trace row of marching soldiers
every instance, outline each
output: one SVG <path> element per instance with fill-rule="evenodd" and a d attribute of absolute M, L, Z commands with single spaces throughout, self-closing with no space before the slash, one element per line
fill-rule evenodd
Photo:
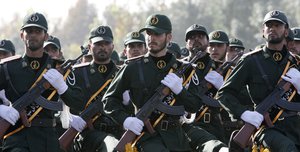
<path fill-rule="evenodd" d="M 0 84 L 2 104 L 0 106 L 0 129 L 3 140 L 2 152 L 21 152 L 92 151 L 202 151 L 208 152 L 222 151 L 263 151 L 282 152 L 291 151 L 296 152 L 300 150 L 299 113 L 300 73 L 298 69 L 298 57 L 300 28 L 289 30 L 289 24 L 287 18 L 283 12 L 275 10 L 266 14 L 262 25 L 263 33 L 266 43 L 243 55 L 244 47 L 241 41 L 237 39 L 229 39 L 225 32 L 218 30 L 208 33 L 205 27 L 195 24 L 186 29 L 185 40 L 189 55 L 182 59 L 176 59 L 171 45 L 172 35 L 172 24 L 167 16 L 160 14 L 153 14 L 148 17 L 144 27 L 137 32 L 129 32 L 124 42 L 124 54 L 128 57 L 123 65 L 117 65 L 110 59 L 114 48 L 112 29 L 108 26 L 98 26 L 90 32 L 89 42 L 86 48 L 82 48 L 82 54 L 74 60 L 64 60 L 60 51 L 60 44 L 58 38 L 47 35 L 48 26 L 45 17 L 39 13 L 32 13 L 25 17 L 21 29 L 20 36 L 24 43 L 25 52 L 23 56 L 14 55 L 1 60 L 0 75 Z M 15 51 L 10 41 L 1 40 L 1 50 L 6 52 Z M 57 122 L 56 115 L 62 120 Z M 145 32 L 146 37 L 141 33 Z"/>

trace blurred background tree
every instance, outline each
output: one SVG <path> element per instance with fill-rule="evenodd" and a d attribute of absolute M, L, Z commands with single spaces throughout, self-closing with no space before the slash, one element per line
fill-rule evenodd
<path fill-rule="evenodd" d="M 136 1 L 133 7 L 132 3 L 128 4 L 120 3 L 121 0 L 114 0 L 106 3 L 110 3 L 102 12 L 100 17 L 95 5 L 100 5 L 105 2 L 103 0 L 96 3 L 90 3 L 91 0 L 77 0 L 75 5 L 70 9 L 67 15 L 54 20 L 48 21 L 51 25 L 49 28 L 49 33 L 60 38 L 62 45 L 62 49 L 66 58 L 73 58 L 79 54 L 80 46 L 84 44 L 88 41 L 89 32 L 91 29 L 100 25 L 109 25 L 113 29 L 115 49 L 119 52 L 123 51 L 124 46 L 123 41 L 126 34 L 131 31 L 136 31 L 143 27 L 146 19 L 150 14 L 157 13 L 161 13 L 167 15 L 171 20 L 173 27 L 173 40 L 181 46 L 185 46 L 185 30 L 191 25 L 195 23 L 205 26 L 209 32 L 219 29 L 225 31 L 231 37 L 236 37 L 242 40 L 247 49 L 252 49 L 256 46 L 264 42 L 261 32 L 263 17 L 268 11 L 276 9 L 285 12 L 289 19 L 290 27 L 300 26 L 300 9 L 297 8 L 300 6 L 300 0 L 290 1 L 292 0 L 253 0 L 249 1 L 245 0 L 187 0 L 183 1 L 175 0 L 154 0 Z M 17 49 L 17 53 L 22 54 L 24 49 L 19 36 L 19 31 L 23 17 L 16 14 L 11 21 L 0 25 L 0 38 L 12 39 Z M 65 21 L 61 20 L 64 17 Z M 29 12 L 34 10 L 28 10 Z"/>

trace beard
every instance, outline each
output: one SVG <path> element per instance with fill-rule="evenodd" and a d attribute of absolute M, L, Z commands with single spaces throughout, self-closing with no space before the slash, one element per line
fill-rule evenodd
<path fill-rule="evenodd" d="M 108 60 L 109 60 L 109 59 L 111 55 L 111 53 L 106 53 L 108 52 L 102 50 L 98 52 L 94 52 L 93 55 L 94 53 L 93 57 L 94 55 L 94 60 L 100 62 L 104 62 Z"/>
<path fill-rule="evenodd" d="M 268 38 L 267 41 L 268 42 L 272 44 L 276 44 L 281 43 L 285 38 L 283 34 L 281 37 L 275 38 Z"/>
<path fill-rule="evenodd" d="M 166 48 L 167 46 L 167 42 L 165 38 L 165 41 L 162 43 L 160 45 L 155 42 L 151 42 L 150 44 L 154 44 L 158 46 L 158 48 L 157 49 L 149 48 L 148 46 L 149 52 L 150 52 L 154 54 L 156 54 L 160 52 Z"/>
<path fill-rule="evenodd" d="M 195 54 L 199 51 L 205 51 L 208 45 L 207 44 L 205 45 L 199 44 L 201 43 L 194 43 L 191 48 L 190 50 L 192 54 Z"/>
<path fill-rule="evenodd" d="M 26 40 L 26 45 L 30 50 L 34 52 L 42 48 L 43 48 L 44 41 L 40 41 Z"/>

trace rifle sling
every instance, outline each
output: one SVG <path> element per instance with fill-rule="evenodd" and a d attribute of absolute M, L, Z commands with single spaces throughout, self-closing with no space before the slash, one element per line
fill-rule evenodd
<path fill-rule="evenodd" d="M 147 94 L 149 91 L 147 87 L 146 86 L 144 75 L 143 68 L 143 61 L 141 60 L 138 61 L 139 77 L 140 81 L 144 89 L 143 90 L 144 94 Z"/>
<path fill-rule="evenodd" d="M 11 80 L 10 77 L 7 66 L 7 63 L 6 63 L 2 66 L 4 67 L 4 71 L 6 80 L 9 84 L 14 92 L 15 92 L 17 96 L 20 96 L 19 92 L 15 89 L 14 85 L 13 85 Z"/>
<path fill-rule="evenodd" d="M 261 64 L 260 63 L 256 55 L 253 55 L 253 57 L 257 66 L 259 70 L 262 75 L 262 77 L 266 83 L 268 87 L 268 90 L 271 91 L 273 90 L 273 88 L 268 78 L 268 77 L 264 71 Z"/>

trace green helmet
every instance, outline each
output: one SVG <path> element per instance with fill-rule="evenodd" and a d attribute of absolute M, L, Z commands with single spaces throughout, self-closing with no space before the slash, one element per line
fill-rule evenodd
<path fill-rule="evenodd" d="M 137 42 L 142 43 L 146 43 L 145 40 L 145 38 L 143 34 L 138 32 L 131 32 L 127 34 L 124 42 L 125 47 L 127 44 Z"/>
<path fill-rule="evenodd" d="M 58 50 L 61 50 L 61 46 L 60 41 L 57 37 L 50 35 L 48 38 L 48 40 L 44 42 L 44 47 L 45 47 L 50 44 L 55 45 L 53 46 L 57 47 Z"/>
<path fill-rule="evenodd" d="M 224 31 L 218 30 L 214 31 L 209 34 L 209 43 L 224 43 L 228 44 L 229 43 L 229 39 L 227 35 Z"/>
<path fill-rule="evenodd" d="M 118 64 L 120 60 L 119 55 L 116 50 L 113 50 L 112 55 L 111 53 L 111 58 L 115 64 Z"/>
<path fill-rule="evenodd" d="M 185 36 L 185 41 L 186 41 L 195 33 L 199 33 L 197 32 L 204 33 L 207 37 L 208 40 L 208 34 L 206 28 L 204 26 L 196 24 L 191 25 L 186 31 Z"/>
<path fill-rule="evenodd" d="M 0 51 L 9 52 L 11 52 L 14 56 L 15 52 L 15 47 L 13 43 L 9 40 L 3 39 L 4 40 L 0 40 Z"/>
<path fill-rule="evenodd" d="M 173 54 L 173 56 L 174 54 L 176 58 L 180 58 L 181 56 L 181 50 L 179 46 L 176 42 L 170 42 L 167 47 L 167 51 Z"/>
<path fill-rule="evenodd" d="M 21 30 L 25 29 L 23 28 L 32 27 L 37 27 L 41 28 L 46 31 L 48 30 L 48 26 L 47 21 L 43 14 L 36 12 L 31 14 L 30 14 L 25 17 L 23 21 L 23 26 L 22 24 Z"/>
<path fill-rule="evenodd" d="M 172 31 L 172 25 L 170 20 L 167 16 L 160 14 L 153 14 L 148 17 L 146 21 L 145 27 L 140 30 L 140 32 L 142 32 L 146 30 L 152 30 L 156 33 L 160 34 L 164 33 L 168 33 Z"/>
<path fill-rule="evenodd" d="M 90 39 L 92 43 L 95 43 L 101 41 L 113 42 L 113 34 L 111 28 L 108 26 L 100 26 L 91 30 L 89 39 Z"/>
<path fill-rule="evenodd" d="M 277 10 L 274 10 L 269 12 L 265 15 L 263 23 L 264 24 L 269 21 L 276 20 L 274 21 L 278 21 L 282 23 L 287 25 L 287 27 L 289 27 L 288 20 L 285 14 L 285 13 L 282 12 Z"/>
<path fill-rule="evenodd" d="M 288 31 L 288 36 L 286 37 L 287 39 L 287 41 L 293 41 L 294 40 L 294 36 L 295 36 L 292 30 L 289 28 Z"/>
<path fill-rule="evenodd" d="M 293 31 L 294 37 L 295 42 L 296 41 L 300 41 L 300 27 L 295 27 L 291 29 Z"/>

